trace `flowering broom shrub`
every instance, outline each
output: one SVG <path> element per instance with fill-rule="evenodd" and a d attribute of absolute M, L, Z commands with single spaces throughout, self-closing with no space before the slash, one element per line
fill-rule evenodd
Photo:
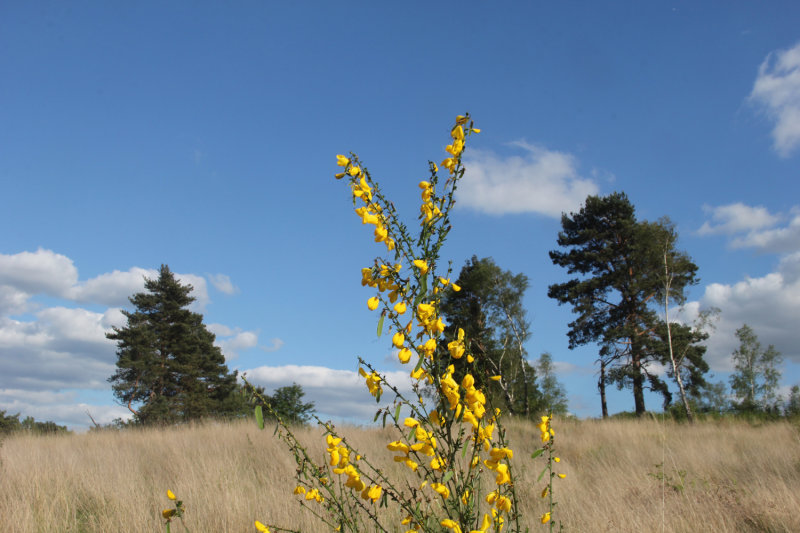
<path fill-rule="evenodd" d="M 451 228 L 449 217 L 457 184 L 464 175 L 462 157 L 468 137 L 479 132 L 469 115 L 459 116 L 450 131 L 451 143 L 446 147 L 447 157 L 439 164 L 428 162 L 429 177 L 418 184 L 421 200 L 417 235 L 413 236 L 356 154 L 336 156 L 340 171 L 335 177 L 350 185 L 355 213 L 364 225 L 373 226 L 374 239 L 392 259 L 380 257 L 361 271 L 361 284 L 376 291 L 366 302 L 368 309 L 378 312 L 378 336 L 386 330 L 400 362 L 408 367 L 413 389 L 409 397 L 391 384 L 370 364 L 359 357 L 359 373 L 376 402 L 389 393 L 392 403 L 378 410 L 375 419 L 396 428 L 396 439 L 386 443 L 386 449 L 407 475 L 392 477 L 369 458 L 361 455 L 331 423 L 317 420 L 324 427 L 325 453 L 321 459 L 301 445 L 288 425 L 278 418 L 277 434 L 288 446 L 297 462 L 295 494 L 306 507 L 333 531 L 347 532 L 380 531 L 480 533 L 505 529 L 516 533 L 526 530 L 518 507 L 513 462 L 514 455 L 500 423 L 501 411 L 487 404 L 486 394 L 475 385 L 488 379 L 476 380 L 469 341 L 459 327 L 454 338 L 444 338 L 445 326 L 438 309 L 443 292 L 461 290 L 450 278 L 451 266 L 439 270 L 440 251 Z M 542 498 L 549 496 L 549 511 L 541 516 L 541 524 L 552 523 L 553 463 L 560 460 L 552 455 L 554 434 L 548 417 L 542 417 L 542 447 L 533 457 L 548 451 L 548 463 L 539 478 L 550 473 Z M 297 531 L 255 521 L 257 531 Z M 399 514 L 378 512 L 385 505 L 399 508 Z M 261 407 L 255 409 L 260 428 L 264 426 Z M 504 376 L 482 376 L 491 380 L 502 380 Z"/>

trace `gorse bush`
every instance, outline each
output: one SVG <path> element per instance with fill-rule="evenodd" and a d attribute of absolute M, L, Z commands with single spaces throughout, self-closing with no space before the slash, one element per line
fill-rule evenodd
<path fill-rule="evenodd" d="M 381 468 L 382 460 L 364 455 L 329 422 L 316 421 L 324 427 L 324 454 L 311 451 L 296 438 L 292 427 L 276 413 L 268 413 L 277 420 L 276 434 L 286 443 L 296 462 L 296 485 L 292 490 L 302 504 L 332 531 L 347 532 L 380 531 L 481 533 L 489 531 L 527 531 L 515 485 L 514 453 L 501 422 L 503 411 L 490 403 L 479 384 L 504 381 L 504 375 L 492 375 L 473 352 L 462 328 L 447 328 L 454 333 L 448 339 L 439 306 L 445 292 L 461 290 L 450 278 L 452 267 L 439 265 L 440 251 L 451 228 L 449 214 L 455 202 L 454 193 L 465 172 L 461 157 L 470 136 L 479 132 L 468 115 L 458 117 L 450 131 L 451 143 L 446 148 L 448 155 L 439 165 L 429 161 L 429 178 L 418 183 L 421 196 L 418 233 L 410 231 L 356 154 L 336 156 L 342 171 L 335 176 L 350 185 L 354 209 L 364 225 L 374 226 L 373 238 L 392 258 L 379 257 L 361 271 L 361 285 L 377 291 L 365 301 L 367 308 L 378 313 L 377 336 L 387 333 L 401 363 L 408 366 L 412 381 L 411 394 L 402 393 L 368 362 L 359 358 L 359 372 L 369 393 L 378 401 L 391 395 L 391 403 L 379 407 L 375 419 L 394 429 L 394 439 L 384 445 L 398 468 Z M 554 433 L 549 415 L 541 418 L 541 447 L 533 455 L 548 459 L 538 481 L 546 477 L 541 495 L 544 500 L 538 521 L 554 529 L 553 479 L 565 476 L 553 470 L 560 460 L 554 453 Z M 298 530 L 255 521 L 258 532 Z M 255 414 L 260 427 L 264 427 L 264 414 L 260 405 Z"/>

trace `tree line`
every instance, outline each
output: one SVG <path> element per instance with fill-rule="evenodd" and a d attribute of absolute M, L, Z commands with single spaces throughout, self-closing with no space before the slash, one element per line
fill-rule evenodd
<path fill-rule="evenodd" d="M 719 310 L 703 310 L 693 324 L 685 324 L 669 319 L 670 308 L 685 302 L 687 289 L 698 283 L 698 268 L 688 254 L 677 248 L 677 231 L 667 217 L 654 222 L 637 220 L 634 207 L 623 192 L 603 196 L 589 196 L 578 212 L 563 215 L 556 249 L 549 253 L 552 263 L 565 269 L 570 279 L 548 286 L 548 297 L 571 307 L 576 319 L 569 323 L 567 338 L 569 349 L 590 344 L 597 346 L 598 389 L 603 417 L 609 416 L 605 392 L 608 386 L 631 390 L 635 415 L 646 413 L 645 390 L 654 391 L 662 396 L 664 410 L 692 419 L 696 412 L 781 412 L 781 400 L 777 395 L 781 358 L 773 346 L 762 349 L 754 332 L 746 324 L 736 332 L 741 345 L 732 357 L 736 366 L 729 395 L 723 382 L 709 383 L 705 343 Z M 303 388 L 296 384 L 277 389 L 272 396 L 247 390 L 237 380 L 237 371 L 230 371 L 201 315 L 187 309 L 194 300 L 191 286 L 180 283 L 166 265 L 162 265 L 157 279 L 145 279 L 145 291 L 129 298 L 135 310 L 123 312 L 128 323 L 106 335 L 117 343 L 117 369 L 109 379 L 116 399 L 131 411 L 133 424 L 173 424 L 206 417 L 246 417 L 259 402 L 272 407 L 266 410 L 291 422 L 304 423 L 313 414 L 314 404 L 303 402 Z M 458 382 L 470 364 L 477 386 L 486 391 L 492 404 L 514 415 L 531 418 L 544 412 L 567 413 L 569 403 L 563 386 L 556 377 L 552 356 L 546 352 L 533 361 L 525 349 L 532 332 L 523 303 L 529 278 L 500 268 L 492 258 L 471 257 L 464 265 L 455 282 L 462 290 L 447 289 L 441 300 L 441 313 L 446 319 L 445 339 L 467 339 L 466 356 L 454 360 L 454 377 Z M 788 413 L 800 411 L 800 390 L 795 386 L 783 409 Z M 447 350 L 447 341 L 438 350 Z"/>

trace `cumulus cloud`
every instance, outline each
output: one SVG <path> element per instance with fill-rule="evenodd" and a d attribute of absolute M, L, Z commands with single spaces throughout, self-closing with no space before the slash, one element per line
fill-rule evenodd
<path fill-rule="evenodd" d="M 130 306 L 129 297 L 138 292 L 144 291 L 144 279 L 154 279 L 158 277 L 158 271 L 151 269 L 144 269 L 135 267 L 125 272 L 117 270 L 99 275 L 84 282 L 77 283 L 67 291 L 68 297 L 76 302 L 89 303 L 96 303 L 105 305 L 123 307 Z"/>
<path fill-rule="evenodd" d="M 316 411 L 321 418 L 331 418 L 370 423 L 379 404 L 370 399 L 363 379 L 356 371 L 339 370 L 318 366 L 283 365 L 285 366 L 262 366 L 246 371 L 249 381 L 254 384 L 264 386 L 270 394 L 275 389 L 295 383 L 301 385 L 305 393 L 304 400 L 314 402 Z M 411 391 L 411 379 L 407 370 L 380 372 L 391 383 L 401 391 L 407 393 Z M 387 395 L 380 405 L 391 403 L 391 395 Z"/>
<path fill-rule="evenodd" d="M 724 234 L 728 235 L 743 232 L 760 230 L 774 225 L 779 221 L 779 217 L 771 214 L 764 206 L 753 207 L 740 203 L 731 204 L 715 207 L 704 205 L 703 210 L 711 215 L 712 221 L 706 221 L 698 231 L 700 235 Z"/>
<path fill-rule="evenodd" d="M 523 155 L 504 158 L 487 151 L 472 150 L 464 163 L 469 169 L 470 179 L 462 181 L 457 192 L 458 204 L 489 214 L 500 215 L 508 213 L 536 213 L 552 217 L 560 217 L 562 213 L 577 210 L 586 197 L 598 193 L 598 186 L 593 180 L 580 177 L 577 171 L 577 162 L 573 156 L 520 141 L 513 144 L 523 150 Z"/>
<path fill-rule="evenodd" d="M 215 344 L 220 347 L 227 360 L 231 360 L 238 357 L 240 351 L 252 348 L 258 346 L 258 333 L 254 331 L 246 331 L 239 328 L 233 328 L 220 324 L 208 324 L 207 327 L 216 337 Z M 272 339 L 278 341 L 282 343 L 279 339 Z"/>
<path fill-rule="evenodd" d="M 762 206 L 754 207 L 739 203 L 735 203 L 716 207 L 704 206 L 703 210 L 711 215 L 711 221 L 706 221 L 697 232 L 700 235 L 709 235 L 722 234 L 731 237 L 730 244 L 731 248 L 753 248 L 763 252 L 778 253 L 785 253 L 800 250 L 800 208 L 794 207 L 788 215 L 771 213 Z"/>
<path fill-rule="evenodd" d="M 71 259 L 63 255 L 39 248 L 36 252 L 23 252 L 12 255 L 0 254 L 0 285 L 13 286 L 16 290 L 30 294 L 44 294 L 49 296 L 64 297 L 78 281 L 78 272 Z"/>
<path fill-rule="evenodd" d="M 721 310 L 719 320 L 707 343 L 708 347 L 707 358 L 713 370 L 722 371 L 732 371 L 731 353 L 739 346 L 734 332 L 746 322 L 755 332 L 764 346 L 772 344 L 788 359 L 800 363 L 800 331 L 797 327 L 797 319 L 800 315 L 800 252 L 783 258 L 777 270 L 762 277 L 748 278 L 733 284 L 712 283 L 706 287 L 705 292 L 699 302 L 691 302 L 684 310 L 685 320 L 690 321 L 696 317 L 700 308 L 716 307 Z"/>
<path fill-rule="evenodd" d="M 222 274 L 217 274 L 215 275 L 208 275 L 208 278 L 212 285 L 219 291 L 230 296 L 239 292 L 239 288 L 233 284 L 229 276 Z"/>
<path fill-rule="evenodd" d="M 796 43 L 792 48 L 771 52 L 761 64 L 750 97 L 752 101 L 761 107 L 774 122 L 772 134 L 774 148 L 781 157 L 789 157 L 800 144 L 800 43 Z"/>

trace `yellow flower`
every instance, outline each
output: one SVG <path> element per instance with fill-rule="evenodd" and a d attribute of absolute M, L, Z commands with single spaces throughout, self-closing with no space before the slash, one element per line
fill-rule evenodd
<path fill-rule="evenodd" d="M 551 517 L 551 514 L 552 513 L 548 512 L 541 516 L 541 523 L 544 524 L 548 523 L 550 521 Z"/>
<path fill-rule="evenodd" d="M 269 528 L 257 520 L 255 522 L 255 526 L 258 531 L 262 533 L 270 533 Z"/>
<path fill-rule="evenodd" d="M 350 164 L 350 159 L 342 155 L 338 155 L 336 156 L 337 160 L 337 165 L 340 166 L 345 167 Z"/>
<path fill-rule="evenodd" d="M 401 301 L 396 304 L 395 304 L 394 308 L 395 312 L 401 315 L 405 313 L 407 309 L 407 305 L 405 302 Z"/>
<path fill-rule="evenodd" d="M 167 520 L 169 521 L 175 515 L 176 511 L 175 509 L 166 509 L 162 511 L 162 517 Z"/>
<path fill-rule="evenodd" d="M 392 341 L 393 345 L 398 348 L 402 348 L 404 343 L 405 338 L 402 332 L 398 332 L 393 335 Z"/>
<path fill-rule="evenodd" d="M 508 472 L 508 466 L 504 464 L 499 464 L 496 469 L 497 473 L 496 480 L 496 485 L 501 485 L 510 482 L 510 476 Z"/>
<path fill-rule="evenodd" d="M 478 128 L 472 128 L 472 130 L 470 130 L 474 133 L 479 133 L 482 131 Z"/>
<path fill-rule="evenodd" d="M 560 473 L 559 472 L 558 477 L 562 479 L 566 478 L 566 474 Z"/>
<path fill-rule="evenodd" d="M 500 496 L 496 502 L 496 508 L 502 511 L 509 512 L 511 508 L 512 504 L 511 500 L 505 496 Z"/>
<path fill-rule="evenodd" d="M 410 359 L 412 354 L 410 350 L 407 348 L 403 348 L 398 352 L 398 357 L 401 363 L 405 364 L 409 362 Z"/>
<path fill-rule="evenodd" d="M 304 494 L 306 493 L 306 489 L 303 486 L 299 486 L 299 485 L 294 489 L 293 493 L 296 495 L 300 494 Z"/>
<path fill-rule="evenodd" d="M 341 173 L 339 173 L 335 174 L 335 178 L 338 179 L 344 178 L 345 174 L 344 172 Z"/>
<path fill-rule="evenodd" d="M 420 271 L 423 275 L 427 273 L 429 269 L 428 265 L 427 264 L 424 260 L 417 259 L 413 261 L 414 266 L 416 266 Z"/>
<path fill-rule="evenodd" d="M 440 522 L 440 526 L 446 527 L 450 529 L 455 533 L 462 533 L 462 531 L 460 527 L 456 522 L 451 519 L 445 519 Z"/>
<path fill-rule="evenodd" d="M 361 171 L 361 169 L 357 166 L 352 166 L 348 171 L 349 174 L 354 177 L 358 176 Z"/>
<path fill-rule="evenodd" d="M 451 283 L 450 285 L 455 292 L 459 292 L 461 289 L 461 287 L 455 283 Z"/>
<path fill-rule="evenodd" d="M 490 377 L 490 380 L 495 381 L 499 381 L 503 378 L 502 377 L 501 375 L 495 375 Z"/>
<path fill-rule="evenodd" d="M 426 181 L 422 181 L 420 182 L 419 183 L 419 188 L 424 190 L 430 188 L 430 183 Z"/>
<path fill-rule="evenodd" d="M 559 463 L 561 461 L 559 457 L 554 457 L 554 461 L 557 463 Z"/>
<path fill-rule="evenodd" d="M 176 497 L 174 493 L 170 490 L 168 490 L 167 493 L 167 497 L 171 500 L 176 500 Z"/>
<path fill-rule="evenodd" d="M 378 297 L 372 297 L 368 299 L 367 306 L 369 310 L 375 310 L 378 308 L 380 301 Z"/>

